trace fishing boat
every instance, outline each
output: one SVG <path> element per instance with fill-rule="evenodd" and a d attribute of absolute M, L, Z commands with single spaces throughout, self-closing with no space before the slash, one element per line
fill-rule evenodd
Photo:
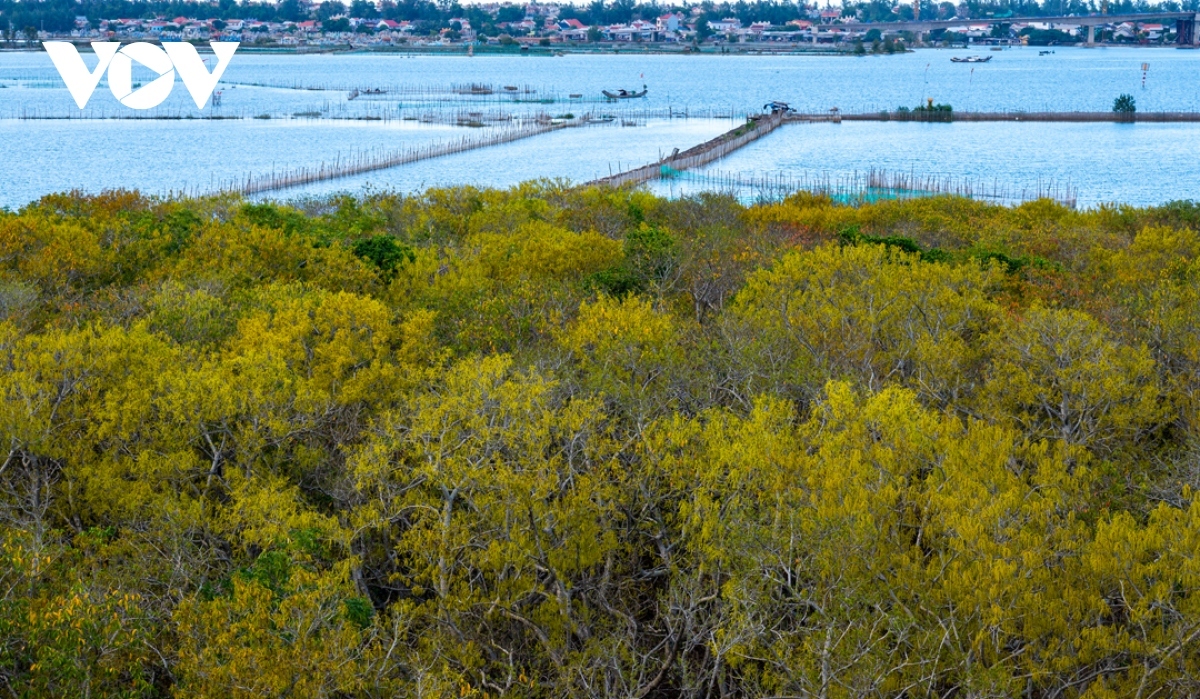
<path fill-rule="evenodd" d="M 991 60 L 994 57 L 990 56 L 983 57 L 977 56 L 970 56 L 966 57 L 952 57 L 950 60 L 957 63 L 985 63 Z"/>
<path fill-rule="evenodd" d="M 643 85 L 643 89 L 640 92 L 622 89 L 616 91 L 602 90 L 602 94 L 609 99 L 624 99 L 641 98 L 646 96 L 648 90 L 646 85 Z"/>

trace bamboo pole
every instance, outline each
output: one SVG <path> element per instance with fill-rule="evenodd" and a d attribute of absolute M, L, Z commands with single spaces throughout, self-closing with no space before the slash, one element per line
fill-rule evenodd
<path fill-rule="evenodd" d="M 570 126 L 576 126 L 587 122 L 582 120 L 578 123 L 540 123 L 507 129 L 498 133 L 478 138 L 461 137 L 437 144 L 424 144 L 394 151 L 358 152 L 345 161 L 339 154 L 332 163 L 321 162 L 316 168 L 304 166 L 279 173 L 275 172 L 260 176 L 247 175 L 244 181 L 238 184 L 220 188 L 218 192 L 235 191 L 243 195 L 250 195 L 300 186 L 317 182 L 343 178 L 420 161 L 511 142 L 536 136 Z"/>

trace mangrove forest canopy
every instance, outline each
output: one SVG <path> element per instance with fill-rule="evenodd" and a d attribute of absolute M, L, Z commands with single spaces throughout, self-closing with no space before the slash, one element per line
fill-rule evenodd
<path fill-rule="evenodd" d="M 668 201 L 646 193 L 536 182 L 504 191 L 461 188 L 311 200 L 288 206 L 226 198 L 162 201 L 124 192 L 50 196 L 0 219 L 0 694 L 15 697 L 1085 697 L 1184 697 L 1200 692 L 1200 268 L 1200 205 L 1071 210 L 1044 199 L 1011 208 L 949 197 L 845 207 L 811 194 L 749 207 L 717 195 Z"/>

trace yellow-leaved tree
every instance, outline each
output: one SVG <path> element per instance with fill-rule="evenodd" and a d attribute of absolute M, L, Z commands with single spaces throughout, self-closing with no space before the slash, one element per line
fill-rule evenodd
<path fill-rule="evenodd" d="M 421 623 L 420 648 L 445 665 L 445 671 L 469 684 L 514 692 L 533 678 L 567 687 L 577 680 L 575 663 L 588 664 L 574 654 L 591 636 L 592 613 L 577 597 L 600 572 L 599 566 L 618 542 L 602 523 L 613 514 L 613 448 L 597 400 L 566 398 L 555 382 L 533 371 L 519 372 L 505 356 L 465 359 L 450 368 L 440 381 L 379 419 L 374 436 L 352 459 L 351 465 L 362 502 L 353 515 L 354 527 L 370 544 L 368 566 L 392 566 L 385 576 L 390 589 Z M 498 647 L 486 630 L 499 626 L 508 629 Z"/>
<path fill-rule="evenodd" d="M 993 325 L 997 311 L 986 295 L 989 287 L 997 281 L 999 273 L 994 267 L 921 261 L 919 257 L 882 245 L 841 246 L 829 243 L 811 250 L 789 252 L 772 267 L 752 274 L 738 295 L 734 312 L 742 352 L 768 383 L 813 397 L 828 378 L 847 378 L 875 391 L 892 381 L 910 386 L 935 405 L 952 405 L 961 402 L 977 386 L 981 349 L 975 338 Z"/>
<path fill-rule="evenodd" d="M 1094 319 L 1080 311 L 1033 308 L 1024 319 L 1010 319 L 992 341 L 994 358 L 986 388 L 980 395 L 981 409 L 998 420 L 1016 422 L 1032 439 L 1056 439 L 1073 446 L 1085 446 L 1097 453 L 1106 454 L 1122 445 L 1128 445 L 1156 425 L 1163 412 L 1154 361 L 1146 347 L 1121 345 Z"/>

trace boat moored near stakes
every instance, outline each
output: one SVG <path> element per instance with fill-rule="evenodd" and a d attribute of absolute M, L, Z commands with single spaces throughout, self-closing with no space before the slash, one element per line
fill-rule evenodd
<path fill-rule="evenodd" d="M 641 91 L 620 89 L 616 91 L 602 90 L 602 94 L 610 100 L 640 98 L 645 97 L 648 91 L 647 86 L 644 84 Z"/>

